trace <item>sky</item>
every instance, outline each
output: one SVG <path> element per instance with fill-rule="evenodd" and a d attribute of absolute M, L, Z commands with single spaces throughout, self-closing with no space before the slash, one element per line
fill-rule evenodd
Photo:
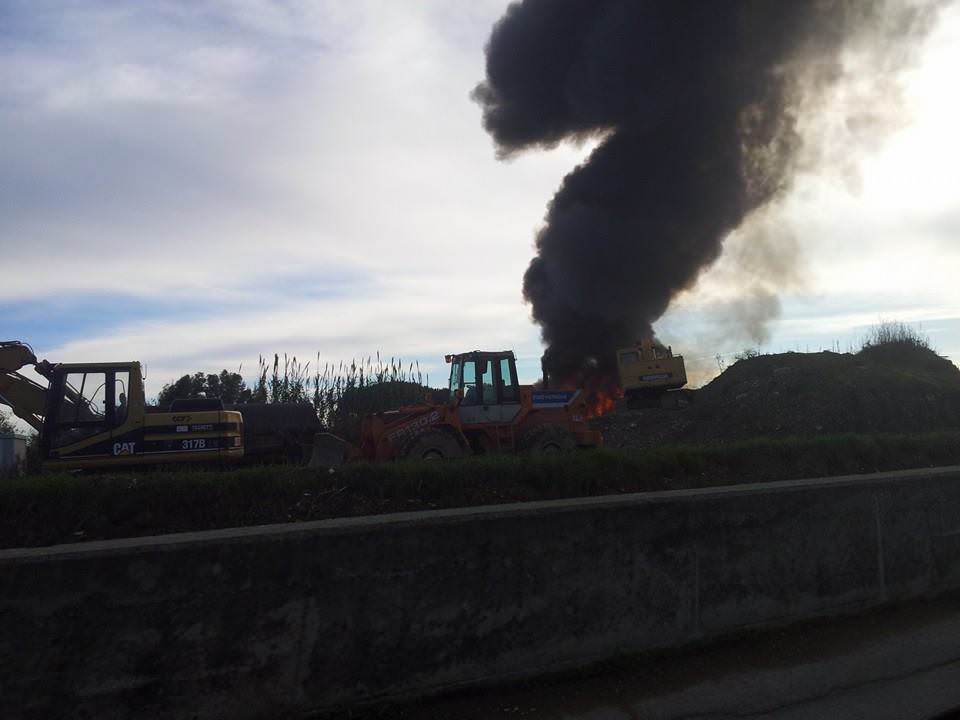
<path fill-rule="evenodd" d="M 0 338 L 30 342 L 38 356 L 56 362 L 141 360 L 146 365 L 148 398 L 183 373 L 240 370 L 251 380 L 259 355 L 286 354 L 317 364 L 381 354 L 418 362 L 434 386 L 445 384 L 444 354 L 476 349 L 514 349 L 525 383 L 537 379 L 542 345 L 520 287 L 547 204 L 565 174 L 586 157 L 592 146 L 568 144 L 499 161 L 469 92 L 484 76 L 484 46 L 506 0 L 210 0 L 204 1 L 0 0 Z M 768 352 L 856 349 L 870 326 L 889 319 L 913 324 L 944 356 L 960 360 L 960 139 L 960 95 L 954 91 L 960 63 L 960 3 L 952 3 L 903 79 L 898 103 L 891 97 L 892 128 L 880 142 L 838 168 L 812 168 L 796 179 L 793 189 L 749 229 L 727 238 L 724 256 L 655 325 L 660 336 L 686 357 L 694 385 L 706 382 L 745 348 Z M 789 271 L 772 275 L 755 253 L 782 252 Z M 832 109 L 842 121 L 851 116 L 857 93 L 849 88 Z"/>

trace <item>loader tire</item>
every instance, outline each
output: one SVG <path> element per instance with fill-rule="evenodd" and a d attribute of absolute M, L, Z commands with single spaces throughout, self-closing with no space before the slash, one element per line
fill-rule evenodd
<path fill-rule="evenodd" d="M 404 447 L 402 453 L 403 459 L 416 460 L 437 460 L 457 458 L 464 456 L 463 449 L 458 441 L 451 433 L 440 430 L 439 429 L 427 430 L 411 440 L 409 444 Z"/>
<path fill-rule="evenodd" d="M 561 427 L 546 425 L 533 427 L 521 437 L 520 448 L 524 454 L 553 454 L 574 448 L 576 444 L 575 438 L 567 431 Z"/>

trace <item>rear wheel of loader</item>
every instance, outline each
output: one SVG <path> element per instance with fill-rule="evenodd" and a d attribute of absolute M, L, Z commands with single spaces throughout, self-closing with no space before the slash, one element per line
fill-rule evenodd
<path fill-rule="evenodd" d="M 464 453 L 460 443 L 450 433 L 439 430 L 427 430 L 412 440 L 403 450 L 402 455 L 404 459 L 419 460 L 438 460 L 462 457 Z"/>
<path fill-rule="evenodd" d="M 556 426 L 543 425 L 532 428 L 521 438 L 520 447 L 525 454 L 555 454 L 575 447 L 576 443 L 574 438 L 568 431 Z"/>

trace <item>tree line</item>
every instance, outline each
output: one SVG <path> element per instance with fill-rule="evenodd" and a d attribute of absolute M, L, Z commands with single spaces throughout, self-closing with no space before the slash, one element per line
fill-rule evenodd
<path fill-rule="evenodd" d="M 447 388 L 430 389 L 429 376 L 423 377 L 416 362 L 406 368 L 399 359 L 381 359 L 379 355 L 336 365 L 328 363 L 320 369 L 319 357 L 312 373 L 310 363 L 302 363 L 296 358 L 274 354 L 272 363 L 260 356 L 257 376 L 251 388 L 240 373 L 224 370 L 216 374 L 200 372 L 185 375 L 164 385 L 154 404 L 166 409 L 174 399 L 205 398 L 219 398 L 226 404 L 263 403 L 302 403 L 311 405 L 321 423 L 335 431 L 348 435 L 355 433 L 364 415 L 424 401 L 444 402 L 448 394 Z"/>

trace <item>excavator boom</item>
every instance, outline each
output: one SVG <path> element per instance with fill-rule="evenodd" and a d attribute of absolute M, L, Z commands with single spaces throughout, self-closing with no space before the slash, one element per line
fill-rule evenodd
<path fill-rule="evenodd" d="M 15 415 L 28 423 L 37 431 L 41 431 L 47 404 L 47 389 L 16 371 L 29 365 L 38 366 L 37 358 L 29 346 L 18 341 L 0 341 L 0 402 L 11 407 Z M 43 373 L 49 364 L 41 363 L 44 367 L 37 367 Z"/>
<path fill-rule="evenodd" d="M 0 372 L 0 403 L 9 405 L 15 415 L 30 424 L 37 432 L 41 432 L 47 401 L 47 389 L 35 382 L 15 372 Z"/>

